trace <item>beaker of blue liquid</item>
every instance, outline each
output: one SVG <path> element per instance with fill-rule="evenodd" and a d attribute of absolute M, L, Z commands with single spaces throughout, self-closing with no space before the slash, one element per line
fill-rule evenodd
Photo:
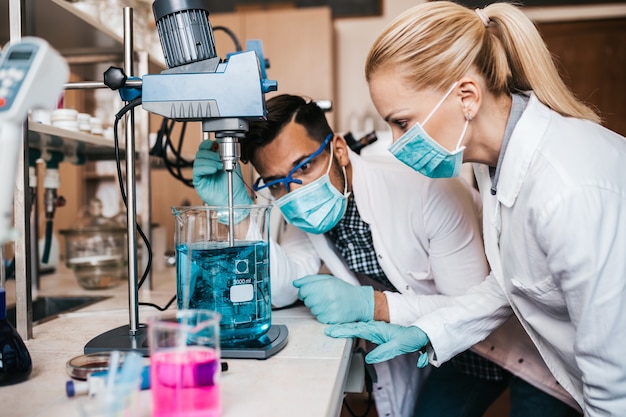
<path fill-rule="evenodd" d="M 255 341 L 265 334 L 271 326 L 270 271 L 269 258 L 269 226 L 271 205 L 249 205 L 245 206 L 184 206 L 171 208 L 176 220 L 175 237 L 176 255 L 177 303 L 179 309 L 203 309 L 215 311 L 221 315 L 220 328 L 221 346 L 245 346 L 246 342 Z"/>

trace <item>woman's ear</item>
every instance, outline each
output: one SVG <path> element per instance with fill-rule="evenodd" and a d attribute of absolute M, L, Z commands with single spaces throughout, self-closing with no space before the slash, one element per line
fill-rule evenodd
<path fill-rule="evenodd" d="M 461 102 L 461 107 L 463 114 L 467 120 L 472 120 L 475 116 L 480 106 L 482 98 L 482 91 L 475 78 L 471 77 L 471 75 L 465 75 L 459 82 L 457 89 Z"/>

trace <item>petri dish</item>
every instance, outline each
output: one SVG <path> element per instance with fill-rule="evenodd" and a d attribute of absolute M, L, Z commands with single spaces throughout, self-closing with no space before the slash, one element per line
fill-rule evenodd
<path fill-rule="evenodd" d="M 85 380 L 90 373 L 108 370 L 110 358 L 110 352 L 99 352 L 97 353 L 83 354 L 70 359 L 66 364 L 66 371 L 69 376 L 74 379 Z M 122 365 L 124 357 L 123 353 L 120 354 L 120 366 Z"/>

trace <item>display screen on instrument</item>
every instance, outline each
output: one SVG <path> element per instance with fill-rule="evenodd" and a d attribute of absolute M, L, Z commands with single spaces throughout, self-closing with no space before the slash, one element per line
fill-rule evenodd
<path fill-rule="evenodd" d="M 27 60 L 31 58 L 33 52 L 31 51 L 23 51 L 15 50 L 10 53 L 8 57 L 9 60 Z"/>

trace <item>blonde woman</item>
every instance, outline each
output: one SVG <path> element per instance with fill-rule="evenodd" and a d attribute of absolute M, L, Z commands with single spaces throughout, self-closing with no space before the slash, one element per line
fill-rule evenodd
<path fill-rule="evenodd" d="M 407 328 L 379 322 L 332 325 L 326 332 L 333 337 L 364 337 L 380 345 L 366 360 L 376 363 L 406 352 L 423 351 L 420 366 L 428 361 L 437 366 L 483 339 L 513 314 L 518 318 L 560 385 L 572 395 L 587 416 L 626 416 L 626 269 L 626 138 L 602 127 L 597 113 L 574 97 L 560 78 L 547 49 L 534 25 L 516 6 L 498 2 L 476 11 L 447 1 L 423 3 L 405 12 L 389 25 L 374 43 L 366 62 L 366 76 L 374 105 L 393 130 L 394 143 L 389 150 L 400 160 L 428 177 L 456 177 L 462 162 L 472 162 L 483 202 L 483 224 L 486 253 L 492 271 L 484 282 L 456 300 L 453 305 L 423 316 Z"/>

